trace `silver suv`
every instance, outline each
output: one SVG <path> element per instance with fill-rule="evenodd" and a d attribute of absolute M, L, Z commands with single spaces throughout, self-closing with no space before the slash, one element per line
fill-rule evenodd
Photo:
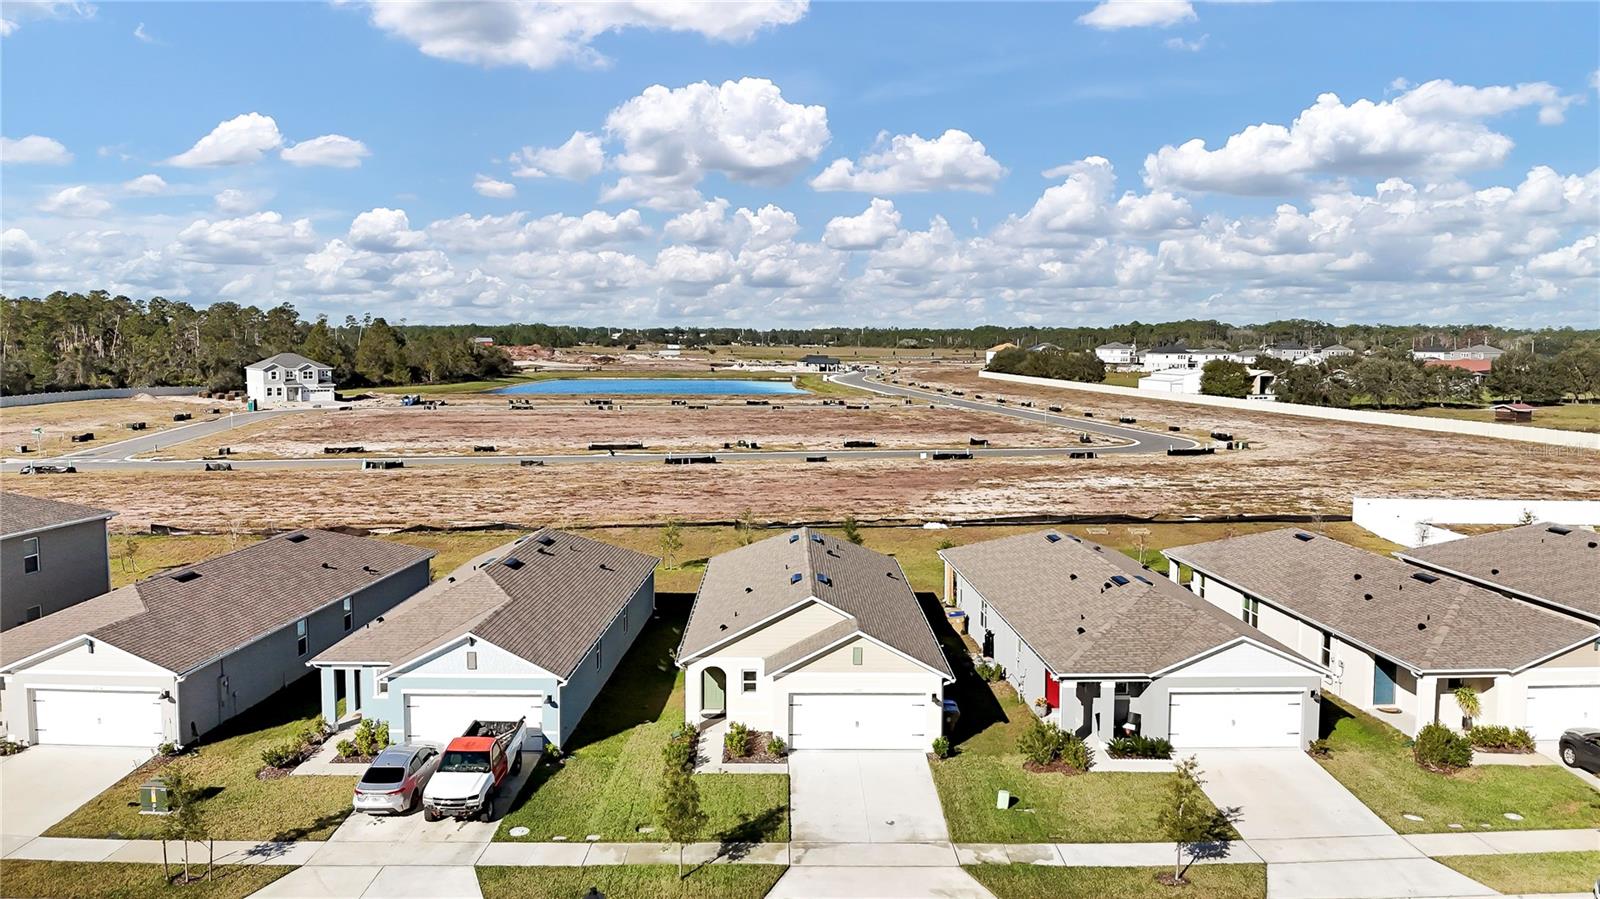
<path fill-rule="evenodd" d="M 402 814 L 416 807 L 420 801 L 425 787 L 438 765 L 439 753 L 435 747 L 419 745 L 400 745 L 383 750 L 371 763 L 355 787 L 353 802 L 355 810 L 370 813 Z"/>

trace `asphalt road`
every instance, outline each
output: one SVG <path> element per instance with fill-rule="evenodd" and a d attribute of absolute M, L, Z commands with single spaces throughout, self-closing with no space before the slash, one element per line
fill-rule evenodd
<path fill-rule="evenodd" d="M 951 447 L 932 448 L 875 448 L 798 451 L 737 450 L 700 453 L 668 453 L 636 452 L 535 455 L 472 454 L 464 455 L 400 455 L 353 458 L 321 457 L 260 460 L 227 460 L 235 470 L 266 469 L 361 469 L 366 461 L 380 459 L 401 460 L 406 468 L 464 465 L 520 466 L 524 460 L 546 465 L 664 463 L 669 457 L 714 456 L 719 462 L 762 461 L 804 462 L 809 457 L 823 457 L 830 461 L 857 460 L 932 460 L 932 454 L 953 452 Z M 1115 446 L 1072 444 L 1056 447 L 977 448 L 955 452 L 970 452 L 974 458 L 1065 457 L 1088 450 L 1098 454 L 1165 453 L 1168 448 L 1192 448 L 1199 442 L 1175 435 L 1079 419 L 1028 409 L 873 381 L 856 371 L 834 377 L 838 382 L 881 394 L 930 402 L 937 405 L 1033 421 L 1129 441 Z M 197 423 L 49 459 L 10 460 L 0 465 L 0 471 L 14 473 L 30 461 L 70 464 L 82 471 L 203 471 L 204 459 L 162 460 L 132 458 L 138 454 L 216 433 L 230 427 L 279 415 L 294 414 L 293 409 L 250 413 L 237 413 L 232 417 Z"/>

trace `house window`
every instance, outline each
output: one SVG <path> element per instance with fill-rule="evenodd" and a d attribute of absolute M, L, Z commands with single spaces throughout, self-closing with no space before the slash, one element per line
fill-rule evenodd
<path fill-rule="evenodd" d="M 379 697 L 386 697 L 388 694 L 389 686 L 387 680 L 381 680 L 377 682 L 376 695 Z"/>
<path fill-rule="evenodd" d="M 987 606 L 986 602 L 980 603 L 980 626 L 986 628 L 987 628 Z"/>
<path fill-rule="evenodd" d="M 1243 598 L 1242 611 L 1242 620 L 1247 624 L 1253 627 L 1257 627 L 1259 620 L 1259 600 L 1252 597 L 1247 596 Z"/>
<path fill-rule="evenodd" d="M 1320 661 L 1322 665 L 1326 667 L 1331 665 L 1332 657 L 1332 644 L 1331 632 L 1323 632 L 1322 636 L 1321 645 Z"/>
<path fill-rule="evenodd" d="M 744 670 L 742 673 L 742 693 L 754 693 L 757 689 L 757 672 L 754 670 Z"/>
<path fill-rule="evenodd" d="M 40 570 L 40 559 L 39 538 L 34 537 L 24 539 L 24 573 L 35 573 Z"/>
<path fill-rule="evenodd" d="M 1147 684 L 1142 682 L 1116 682 L 1114 692 L 1116 696 L 1133 698 L 1141 696 L 1145 691 Z"/>
<path fill-rule="evenodd" d="M 478 664 L 478 654 L 474 651 L 469 651 L 465 654 L 466 670 L 477 670 Z"/>
<path fill-rule="evenodd" d="M 297 621 L 295 626 L 297 642 L 297 654 L 302 657 L 306 656 L 309 648 L 308 627 L 308 620 L 303 618 Z"/>
<path fill-rule="evenodd" d="M 348 632 L 353 628 L 353 598 L 347 597 L 342 600 L 343 616 L 343 631 Z"/>
<path fill-rule="evenodd" d="M 38 605 L 27 607 L 25 621 L 34 621 L 41 617 L 42 613 L 42 607 Z"/>
<path fill-rule="evenodd" d="M 852 666 L 859 666 L 863 665 L 864 651 L 863 647 L 852 647 Z"/>

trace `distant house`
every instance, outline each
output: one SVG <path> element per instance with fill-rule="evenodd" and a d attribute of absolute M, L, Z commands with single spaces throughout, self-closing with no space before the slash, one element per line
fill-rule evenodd
<path fill-rule="evenodd" d="M 1448 359 L 1477 360 L 1486 360 L 1492 362 L 1504 355 L 1505 351 L 1493 346 L 1485 344 L 1478 344 L 1464 348 L 1455 350 L 1446 354 L 1443 358 Z"/>
<path fill-rule="evenodd" d="M 1151 347 L 1143 355 L 1141 370 L 1155 372 L 1176 369 L 1195 368 L 1192 351 L 1180 344 Z"/>
<path fill-rule="evenodd" d="M 663 358 L 677 358 L 681 356 L 682 352 L 682 347 L 678 344 L 667 344 L 656 352 L 656 355 Z"/>
<path fill-rule="evenodd" d="M 114 512 L 6 491 L 0 494 L 0 578 L 5 586 L 0 591 L 0 631 L 33 621 L 107 592 L 110 588 L 107 524 Z"/>
<path fill-rule="evenodd" d="M 816 371 L 837 371 L 843 368 L 841 360 L 832 356 L 817 354 L 807 354 L 798 362 L 802 367 Z"/>
<path fill-rule="evenodd" d="M 985 365 L 991 363 L 996 355 L 1007 350 L 1017 348 L 1016 344 L 1009 342 L 1004 342 L 988 349 L 985 353 Z"/>
<path fill-rule="evenodd" d="M 1096 346 L 1095 353 L 1096 357 L 1102 362 L 1109 365 L 1132 365 L 1138 362 L 1138 353 L 1136 345 L 1114 342 Z"/>
<path fill-rule="evenodd" d="M 427 585 L 432 552 L 390 541 L 317 530 L 297 530 L 197 564 L 183 567 L 112 591 L 7 631 L 0 647 L 0 674 L 5 678 L 5 728 L 12 736 L 42 744 L 156 747 L 164 743 L 187 744 L 307 675 L 306 661 Z"/>
<path fill-rule="evenodd" d="M 1047 342 L 1041 342 L 1028 347 L 1028 352 L 1036 352 L 1059 351 L 1062 348 L 1055 344 Z"/>
<path fill-rule="evenodd" d="M 1534 414 L 1534 407 L 1520 402 L 1498 404 L 1493 407 L 1494 414 L 1496 421 L 1525 422 L 1532 422 Z"/>
<path fill-rule="evenodd" d="M 262 409 L 292 405 L 316 405 L 336 402 L 333 368 L 295 353 L 281 353 L 246 366 L 247 396 L 257 409 Z"/>
<path fill-rule="evenodd" d="M 495 342 L 493 337 L 484 336 L 472 337 L 472 343 L 483 346 L 493 346 Z"/>
<path fill-rule="evenodd" d="M 1447 345 L 1434 343 L 1413 346 L 1411 353 L 1413 358 L 1421 360 L 1441 360 L 1449 357 L 1454 350 Z"/>
<path fill-rule="evenodd" d="M 654 557 L 563 531 L 544 529 L 497 549 L 432 585 L 309 661 L 321 677 L 323 717 L 335 722 L 342 699 L 346 719 L 358 714 L 388 724 L 395 741 L 444 743 L 474 720 L 526 720 L 526 733 L 536 741 L 565 745 L 617 665 L 649 621 L 654 610 Z"/>
<path fill-rule="evenodd" d="M 1281 341 L 1276 343 L 1262 347 L 1262 352 L 1269 357 L 1285 360 L 1293 362 L 1307 358 L 1312 354 L 1311 348 L 1297 342 L 1287 341 Z"/>
<path fill-rule="evenodd" d="M 1160 393 L 1199 395 L 1203 393 L 1202 386 L 1203 368 L 1171 369 L 1151 373 L 1140 378 L 1137 385 L 1139 390 Z M 1246 372 L 1251 377 L 1250 399 L 1271 401 L 1275 399 L 1273 389 L 1276 377 L 1271 371 L 1247 368 Z"/>
<path fill-rule="evenodd" d="M 1459 369 L 1473 374 L 1477 380 L 1482 381 L 1492 369 L 1492 361 L 1477 359 L 1452 359 L 1430 358 L 1424 361 L 1424 367 L 1447 367 Z"/>
<path fill-rule="evenodd" d="M 1355 355 L 1355 350 L 1337 343 L 1329 346 L 1320 348 L 1315 354 L 1323 361 L 1338 357 Z"/>

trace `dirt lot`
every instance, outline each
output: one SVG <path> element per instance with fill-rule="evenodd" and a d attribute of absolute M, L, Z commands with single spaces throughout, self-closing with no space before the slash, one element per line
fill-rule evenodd
<path fill-rule="evenodd" d="M 846 440 L 869 439 L 885 447 L 937 447 L 966 445 L 970 437 L 986 438 L 995 446 L 1061 446 L 1076 443 L 1075 432 L 981 413 L 898 405 L 886 398 L 866 398 L 870 409 L 852 410 L 801 397 L 772 398 L 773 406 L 747 406 L 741 401 L 707 402 L 704 411 L 658 402 L 623 400 L 616 411 L 608 412 L 571 400 L 540 403 L 532 409 L 511 410 L 503 398 L 462 395 L 446 397 L 448 405 L 431 410 L 390 405 L 284 416 L 149 454 L 161 458 L 198 458 L 226 445 L 237 458 L 274 458 L 320 456 L 324 446 L 362 446 L 370 453 L 470 454 L 475 446 L 494 446 L 499 453 L 520 454 L 585 452 L 590 443 L 643 443 L 651 451 L 715 450 L 741 440 L 758 442 L 762 449 L 840 449 Z"/>
<path fill-rule="evenodd" d="M 243 403 L 188 397 L 155 397 L 141 395 L 130 399 L 114 400 L 93 400 L 6 409 L 0 412 L 0 455 L 15 456 L 15 446 L 24 443 L 37 450 L 41 449 L 39 440 L 32 435 L 32 428 L 43 428 L 42 453 L 52 455 L 100 445 L 177 426 L 171 417 L 177 413 L 192 413 L 195 421 L 210 420 L 209 410 L 242 411 Z M 79 444 L 69 442 L 68 435 L 94 432 L 95 441 Z M 132 432 L 125 427 L 126 423 L 140 421 L 147 423 L 146 432 Z"/>

